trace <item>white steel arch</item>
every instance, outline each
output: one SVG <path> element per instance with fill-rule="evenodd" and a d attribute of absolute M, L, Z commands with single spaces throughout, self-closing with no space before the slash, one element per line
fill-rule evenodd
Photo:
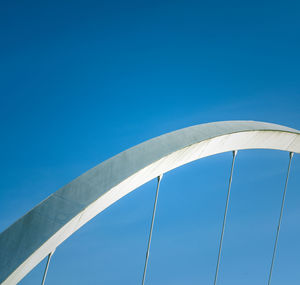
<path fill-rule="evenodd" d="M 147 141 L 123 152 L 111 158 L 88 171 L 54 193 L 0 234 L 0 284 L 16 284 L 42 260 L 50 253 L 54 251 L 61 243 L 92 218 L 109 206 L 130 192 L 147 182 L 163 173 L 195 160 L 222 152 L 246 149 L 272 149 L 300 153 L 300 131 L 279 125 L 267 123 L 250 121 L 226 121 L 193 126 L 163 135 Z"/>

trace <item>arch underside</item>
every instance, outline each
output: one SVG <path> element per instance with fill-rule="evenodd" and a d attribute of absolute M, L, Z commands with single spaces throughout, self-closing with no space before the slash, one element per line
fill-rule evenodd
<path fill-rule="evenodd" d="M 273 124 L 249 121 L 230 121 L 205 124 L 187 128 L 163 135 L 145 142 L 123 152 L 91 169 L 54 193 L 30 211 L 7 229 L 0 234 L 0 284 L 16 284 L 42 260 L 60 244 L 82 226 L 106 208 L 135 189 L 161 174 L 198 159 L 223 152 L 247 149 L 272 149 L 300 153 L 300 131 Z"/>

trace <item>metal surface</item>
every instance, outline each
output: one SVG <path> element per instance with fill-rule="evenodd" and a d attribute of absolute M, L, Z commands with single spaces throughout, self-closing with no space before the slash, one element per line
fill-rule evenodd
<path fill-rule="evenodd" d="M 220 242 L 219 247 L 217 263 L 216 268 L 214 281 L 214 285 L 218 284 L 217 283 L 217 280 L 219 268 L 220 261 L 222 248 L 223 239 L 226 223 L 227 214 L 229 201 L 231 187 L 232 181 L 233 172 L 234 168 L 235 160 L 237 152 L 238 151 L 233 151 L 233 156 L 230 174 L 228 189 L 226 201 L 225 209 L 222 227 Z"/>
<path fill-rule="evenodd" d="M 292 151 L 289 155 L 289 161 L 286 179 L 285 182 L 284 190 L 283 195 L 281 206 L 280 214 L 277 228 L 275 242 L 273 250 L 272 258 L 269 275 L 268 281 L 268 285 L 272 284 L 271 283 L 271 280 L 274 263 L 276 252 L 279 234 L 282 218 L 285 200 L 287 187 L 290 171 L 291 163 L 293 155 Z"/>
<path fill-rule="evenodd" d="M 99 213 L 112 204 L 138 187 L 160 175 L 182 165 L 198 159 L 219 153 L 236 150 L 247 149 L 276 149 L 296 153 L 300 153 L 300 131 L 278 125 L 266 123 L 249 121 L 228 121 L 199 125 L 183 129 L 160 136 L 140 144 L 117 155 L 93 168 L 51 195 L 8 228 L 0 234 L 0 283 L 7 284 L 16 284 L 51 252 L 73 233 Z"/>
<path fill-rule="evenodd" d="M 154 223 L 156 211 L 157 202 L 159 190 L 160 183 L 163 175 L 160 175 L 158 178 L 156 191 L 155 200 L 154 204 L 152 217 L 148 242 L 146 256 L 144 268 L 142 281 L 142 285 L 144 285 L 146 274 L 148 262 L 150 249 L 152 234 Z"/>

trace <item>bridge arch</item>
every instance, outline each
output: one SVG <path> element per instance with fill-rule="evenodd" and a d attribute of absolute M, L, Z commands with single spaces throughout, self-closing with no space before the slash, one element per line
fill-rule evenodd
<path fill-rule="evenodd" d="M 274 149 L 296 153 L 300 153 L 300 131 L 283 126 L 268 123 L 251 121 L 226 121 L 193 126 L 166 134 L 147 141 L 129 149 L 101 163 L 80 176 L 51 195 L 0 234 L 0 284 L 16 284 L 50 253 L 54 251 L 61 243 L 86 223 L 106 208 L 127 194 L 154 178 L 175 168 L 198 159 L 223 152 L 247 149 Z"/>

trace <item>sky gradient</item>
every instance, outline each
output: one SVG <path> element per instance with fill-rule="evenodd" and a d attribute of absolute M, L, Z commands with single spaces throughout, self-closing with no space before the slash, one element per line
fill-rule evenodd
<path fill-rule="evenodd" d="M 254 120 L 277 123 L 300 130 L 300 1 L 293 1 L 116 1 L 7 1 L 0 5 L 0 120 L 1 124 L 0 141 L 0 232 L 37 204 L 58 189 L 95 165 L 126 149 L 153 137 L 181 128 L 208 122 L 227 120 Z M 213 280 L 232 154 L 225 153 L 197 161 L 166 174 L 162 180 L 146 283 L 150 285 L 212 284 Z M 111 285 L 140 284 L 142 274 L 155 190 L 155 181 L 151 181 L 117 202 L 83 227 L 58 248 L 51 261 L 46 284 L 106 284 Z M 241 285 L 266 284 L 268 275 L 288 160 L 287 152 L 254 150 L 240 152 L 237 156 L 218 284 L 227 285 Z M 300 219 L 300 157 L 295 155 L 292 167 L 273 277 L 272 285 L 299 284 L 300 230 L 298 223 Z M 20 284 L 40 284 L 45 262 L 41 262 Z"/>

